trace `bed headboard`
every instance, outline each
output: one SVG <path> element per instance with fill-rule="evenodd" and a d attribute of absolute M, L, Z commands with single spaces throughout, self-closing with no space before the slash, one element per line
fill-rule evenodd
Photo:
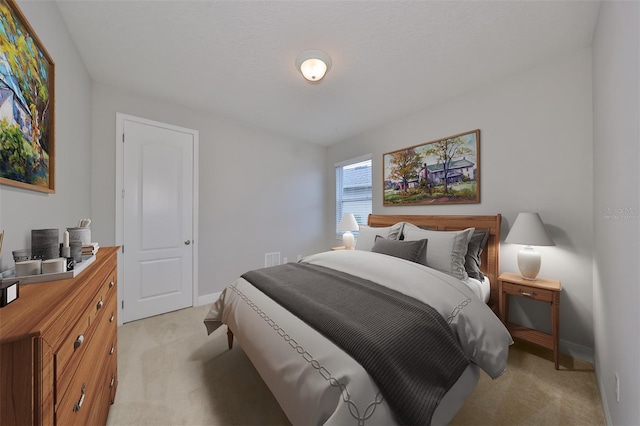
<path fill-rule="evenodd" d="M 498 279 L 500 268 L 499 260 L 500 256 L 500 240 L 501 214 L 493 215 L 378 215 L 370 214 L 368 220 L 368 225 L 372 227 L 383 227 L 390 226 L 399 222 L 408 222 L 418 226 L 445 231 L 461 230 L 471 227 L 481 230 L 489 230 L 489 238 L 486 247 L 481 256 L 481 271 L 489 277 L 491 286 L 490 296 L 488 304 L 496 313 L 498 306 Z"/>

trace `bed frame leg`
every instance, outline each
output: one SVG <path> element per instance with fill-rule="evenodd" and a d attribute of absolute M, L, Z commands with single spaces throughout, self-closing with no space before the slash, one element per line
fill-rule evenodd
<path fill-rule="evenodd" d="M 228 349 L 231 350 L 233 346 L 233 335 L 232 331 L 228 328 L 227 329 L 227 335 L 228 345 Z"/>

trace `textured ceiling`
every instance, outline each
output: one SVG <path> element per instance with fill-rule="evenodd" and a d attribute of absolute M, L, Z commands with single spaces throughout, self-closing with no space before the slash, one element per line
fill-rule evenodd
<path fill-rule="evenodd" d="M 594 1 L 206 1 L 58 0 L 58 6 L 93 80 L 157 99 L 230 118 L 249 126 L 273 132 L 301 141 L 329 145 L 420 110 L 570 51 L 590 46 L 599 7 Z M 307 49 L 323 49 L 332 59 L 333 65 L 324 80 L 315 84 L 307 83 L 293 66 L 297 55 Z"/>

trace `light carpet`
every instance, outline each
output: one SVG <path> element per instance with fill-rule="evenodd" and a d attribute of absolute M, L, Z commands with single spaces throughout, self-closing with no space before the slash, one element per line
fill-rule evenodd
<path fill-rule="evenodd" d="M 107 425 L 286 425 L 290 423 L 273 396 L 238 344 L 231 350 L 227 350 L 226 327 L 220 328 L 208 337 L 202 321 L 210 306 L 202 306 L 182 310 L 125 324 L 118 329 L 118 372 L 119 382 L 115 402 L 110 409 Z M 450 424 L 459 425 L 605 425 L 598 389 L 592 365 L 561 355 L 559 372 L 553 368 L 552 352 L 524 342 L 518 342 L 510 348 L 507 372 L 497 380 L 492 380 L 483 372 L 477 387 Z"/>

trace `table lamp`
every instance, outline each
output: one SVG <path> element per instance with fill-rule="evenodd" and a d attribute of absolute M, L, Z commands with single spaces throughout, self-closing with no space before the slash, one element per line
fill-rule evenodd
<path fill-rule="evenodd" d="M 343 244 L 346 249 L 354 249 L 354 236 L 351 231 L 357 231 L 359 228 L 357 221 L 352 213 L 345 213 L 341 219 L 338 225 L 338 231 L 345 231 L 343 235 Z"/>
<path fill-rule="evenodd" d="M 535 250 L 532 246 L 554 246 L 555 244 L 547 232 L 543 223 L 538 213 L 519 213 L 510 231 L 505 239 L 505 243 L 523 244 L 525 246 L 518 252 L 517 259 L 519 269 L 523 278 L 529 280 L 535 280 L 540 269 L 541 261 L 541 257 L 539 252 Z"/>

